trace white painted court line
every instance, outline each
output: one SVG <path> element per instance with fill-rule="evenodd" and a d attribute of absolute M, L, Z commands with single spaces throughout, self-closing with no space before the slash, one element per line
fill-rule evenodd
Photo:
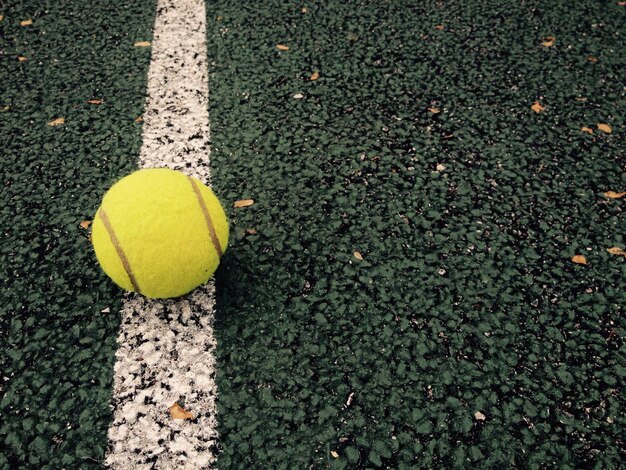
<path fill-rule="evenodd" d="M 113 404 L 114 420 L 109 430 L 109 447 L 105 463 L 116 469 L 190 469 L 209 468 L 216 458 L 215 451 L 217 440 L 215 365 L 215 343 L 213 332 L 214 285 L 213 281 L 182 299 L 161 301 L 148 300 L 138 295 L 128 295 L 124 305 L 116 355 Z M 204 0 L 158 0 L 149 71 L 140 167 L 167 167 L 180 170 L 209 184 L 209 142 L 208 89 L 205 11 Z M 194 414 L 195 420 L 173 420 L 167 410 L 172 404 L 184 399 L 184 408 Z"/>

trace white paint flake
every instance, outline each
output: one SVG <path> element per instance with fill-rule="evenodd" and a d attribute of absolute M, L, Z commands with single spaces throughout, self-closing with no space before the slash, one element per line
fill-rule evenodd
<path fill-rule="evenodd" d="M 109 446 L 105 464 L 116 469 L 208 469 L 216 459 L 217 437 L 215 367 L 215 342 L 212 328 L 215 290 L 213 281 L 180 299 L 168 300 L 150 300 L 136 294 L 128 294 L 123 310 L 116 355 L 113 404 L 114 420 L 109 429 Z M 204 0 L 159 0 L 152 43 L 152 57 L 149 69 L 140 166 L 144 168 L 165 167 L 183 171 L 209 184 L 209 143 L 208 88 L 206 38 L 206 18 Z M 195 416 L 193 420 L 172 419 L 167 409 L 177 402 Z"/>
<path fill-rule="evenodd" d="M 130 296 L 122 312 L 123 322 L 120 328 L 119 347 L 116 354 L 114 399 L 115 419 L 109 431 L 110 447 L 106 463 L 115 468 L 132 469 L 155 468 L 206 468 L 215 460 L 216 428 L 215 397 L 217 393 L 214 379 L 215 369 L 214 351 L 215 343 L 212 333 L 213 285 L 208 285 L 193 292 L 183 299 L 154 301 L 137 295 Z M 194 420 L 175 420 L 170 417 L 168 409 L 173 403 L 182 401 L 186 410 L 194 414 Z"/>

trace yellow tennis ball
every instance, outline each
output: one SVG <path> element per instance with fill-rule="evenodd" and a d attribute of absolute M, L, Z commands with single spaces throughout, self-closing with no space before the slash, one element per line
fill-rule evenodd
<path fill-rule="evenodd" d="M 135 291 L 151 298 L 168 298 L 181 296 L 207 281 L 213 275 L 228 244 L 228 221 L 220 202 L 210 189 L 197 179 L 169 169 L 144 169 L 133 173 L 114 184 L 105 195 L 92 224 L 92 241 L 97 258 L 103 270 L 117 285 L 129 291 Z"/>

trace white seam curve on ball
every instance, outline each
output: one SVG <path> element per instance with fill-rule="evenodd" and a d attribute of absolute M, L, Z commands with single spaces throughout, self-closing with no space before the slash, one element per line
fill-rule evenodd
<path fill-rule="evenodd" d="M 116 469 L 207 469 L 215 463 L 217 440 L 215 365 L 215 341 L 212 327 L 214 315 L 215 287 L 213 281 L 182 298 L 174 300 L 149 300 L 137 294 L 128 294 L 123 307 L 114 374 L 113 408 L 114 418 L 108 433 L 107 465 Z M 208 82 L 206 37 L 206 17 L 204 0 L 158 0 L 148 78 L 146 103 L 143 119 L 143 144 L 140 157 L 140 168 L 166 167 L 182 171 L 209 184 L 209 149 Z M 171 419 L 168 408 L 178 401 L 184 401 L 184 408 L 195 416 L 193 420 Z"/>

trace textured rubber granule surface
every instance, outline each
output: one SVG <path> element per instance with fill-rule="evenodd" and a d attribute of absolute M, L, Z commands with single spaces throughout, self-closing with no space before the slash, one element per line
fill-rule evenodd
<path fill-rule="evenodd" d="M 624 374 L 624 257 L 607 252 L 608 247 L 624 247 L 624 199 L 607 199 L 605 191 L 624 191 L 625 29 L 626 9 L 615 2 L 282 2 L 244 3 L 219 0 L 208 4 L 213 181 L 217 191 L 231 200 L 253 198 L 253 206 L 231 210 L 234 239 L 218 278 L 218 400 L 222 447 L 220 468 L 333 468 L 508 467 L 614 468 L 625 455 Z M 573 255 L 584 255 L 588 264 L 573 263 Z M 613 132 L 600 131 L 596 124 L 607 124 Z"/>
<path fill-rule="evenodd" d="M 110 401 L 116 336 L 119 322 L 120 292 L 100 271 L 81 221 L 91 219 L 103 194 L 114 181 L 137 165 L 142 127 L 134 121 L 142 113 L 149 48 L 134 47 L 134 42 L 151 40 L 155 2 L 34 2 L 2 2 L 1 6 L 0 105 L 1 170 L 0 207 L 0 345 L 0 468 L 87 468 L 98 465 L 104 457 L 107 428 L 111 419 Z M 62 117 L 65 124 L 51 126 L 46 124 Z M 102 104 L 87 104 L 87 100 L 102 100 Z M 20 25 L 29 18 L 33 24 Z"/>

